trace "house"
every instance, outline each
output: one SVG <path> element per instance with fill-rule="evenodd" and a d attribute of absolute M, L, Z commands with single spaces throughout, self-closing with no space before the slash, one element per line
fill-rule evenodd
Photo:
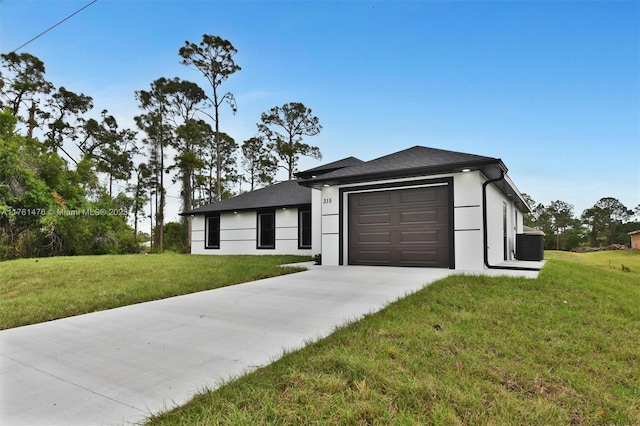
<path fill-rule="evenodd" d="M 516 260 L 516 235 L 523 233 L 523 214 L 530 211 L 518 189 L 507 175 L 507 168 L 501 159 L 426 147 L 417 146 L 369 161 L 364 161 L 351 157 L 298 173 L 297 180 L 280 183 L 182 213 L 192 216 L 192 254 L 292 254 L 313 255 L 321 253 L 323 265 L 379 265 L 447 268 L 465 270 L 480 270 L 486 268 L 513 268 L 504 263 Z"/>
<path fill-rule="evenodd" d="M 629 234 L 631 238 L 631 249 L 638 250 L 640 250 L 640 230 L 636 231 L 634 231 L 629 233 Z"/>

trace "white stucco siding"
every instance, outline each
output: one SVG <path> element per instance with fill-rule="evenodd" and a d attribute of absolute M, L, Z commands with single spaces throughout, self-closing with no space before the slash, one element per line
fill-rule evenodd
<path fill-rule="evenodd" d="M 339 265 L 339 187 L 323 187 L 320 198 L 321 214 L 321 233 L 322 261 L 323 265 Z"/>
<path fill-rule="evenodd" d="M 322 190 L 312 189 L 312 205 L 311 209 L 312 219 L 312 254 L 314 255 L 322 253 L 322 204 L 321 206 Z"/>
<path fill-rule="evenodd" d="M 205 215 L 200 215 L 193 217 L 191 254 L 218 254 L 222 255 L 229 254 L 261 254 L 265 255 L 274 254 L 284 254 L 313 255 L 313 249 L 300 249 L 298 243 L 298 208 L 277 208 L 275 212 L 275 249 L 257 249 L 257 211 L 224 212 L 220 214 L 220 247 L 216 249 L 205 249 Z M 312 227 L 314 226 L 312 217 Z"/>
<path fill-rule="evenodd" d="M 483 244 L 482 197 L 482 187 L 483 177 L 479 171 L 454 174 L 454 220 L 455 268 L 462 270 L 477 270 L 483 268 Z"/>
<path fill-rule="evenodd" d="M 507 240 L 507 260 L 514 260 L 513 253 L 515 250 L 515 242 L 517 227 L 515 220 L 515 207 L 512 201 L 507 198 L 503 193 L 490 184 L 487 188 L 487 252 L 489 264 L 494 265 L 504 261 L 504 230 L 503 226 L 504 214 L 504 208 L 506 204 Z"/>
<path fill-rule="evenodd" d="M 275 221 L 276 225 L 276 238 L 275 249 L 258 250 L 264 254 L 296 254 L 311 255 L 312 251 L 311 249 L 304 249 L 302 250 L 298 248 L 298 208 L 289 208 L 287 209 L 275 209 L 276 217 Z"/>
<path fill-rule="evenodd" d="M 205 249 L 206 252 L 212 254 L 255 254 L 256 250 L 256 226 L 257 220 L 255 211 L 250 211 L 246 212 L 240 212 L 236 213 L 230 212 L 220 214 L 220 249 Z"/>
<path fill-rule="evenodd" d="M 455 269 L 460 270 L 483 270 L 483 253 L 482 249 L 483 245 L 483 236 L 481 232 L 463 232 L 457 231 L 454 236 L 455 244 L 455 250 L 456 260 Z"/>
<path fill-rule="evenodd" d="M 454 207 L 469 206 L 481 206 L 482 202 L 482 190 L 483 176 L 478 170 L 465 173 L 458 173 L 453 175 L 454 181 Z"/>
<path fill-rule="evenodd" d="M 191 232 L 191 254 L 203 254 L 204 250 L 205 242 L 205 223 L 204 216 L 200 215 L 191 218 L 192 229 Z"/>

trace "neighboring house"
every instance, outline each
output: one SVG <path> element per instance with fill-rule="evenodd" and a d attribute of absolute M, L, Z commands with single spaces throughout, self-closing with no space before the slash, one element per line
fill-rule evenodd
<path fill-rule="evenodd" d="M 418 146 L 366 162 L 351 157 L 298 173 L 296 181 L 284 182 L 182 213 L 192 216 L 192 254 L 322 254 L 323 265 L 377 265 L 435 267 L 468 270 L 478 270 L 516 259 L 516 235 L 523 232 L 523 214 L 530 211 L 521 194 L 507 175 L 507 169 L 501 159 Z"/>
<path fill-rule="evenodd" d="M 640 250 L 640 230 L 636 231 L 634 231 L 629 233 L 629 234 L 631 238 L 631 249 L 638 250 Z"/>

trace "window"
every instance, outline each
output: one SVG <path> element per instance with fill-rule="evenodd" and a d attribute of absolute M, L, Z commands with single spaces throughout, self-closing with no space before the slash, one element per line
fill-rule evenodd
<path fill-rule="evenodd" d="M 275 249 L 275 210 L 269 210 L 267 211 L 259 211 L 257 217 L 257 249 Z"/>
<path fill-rule="evenodd" d="M 217 215 L 209 216 L 205 218 L 205 232 L 206 236 L 205 247 L 207 249 L 220 249 L 220 216 L 218 213 Z"/>
<path fill-rule="evenodd" d="M 508 236 L 507 215 L 507 206 L 506 202 L 503 202 L 503 256 L 505 261 L 508 260 L 508 246 L 507 248 L 508 240 Z"/>
<path fill-rule="evenodd" d="M 311 247 L 312 230 L 311 229 L 311 213 L 310 209 L 300 209 L 298 212 L 298 243 L 299 249 L 310 249 Z"/>

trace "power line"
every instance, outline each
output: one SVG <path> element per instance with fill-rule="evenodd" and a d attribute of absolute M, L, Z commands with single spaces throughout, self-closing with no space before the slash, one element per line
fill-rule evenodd
<path fill-rule="evenodd" d="M 94 0 L 89 3 L 75 12 L 47 29 L 31 39 L 12 51 L 12 53 L 16 52 L 27 45 L 34 41 L 51 30 L 63 23 L 72 17 L 79 13 L 93 4 L 99 0 Z"/>

